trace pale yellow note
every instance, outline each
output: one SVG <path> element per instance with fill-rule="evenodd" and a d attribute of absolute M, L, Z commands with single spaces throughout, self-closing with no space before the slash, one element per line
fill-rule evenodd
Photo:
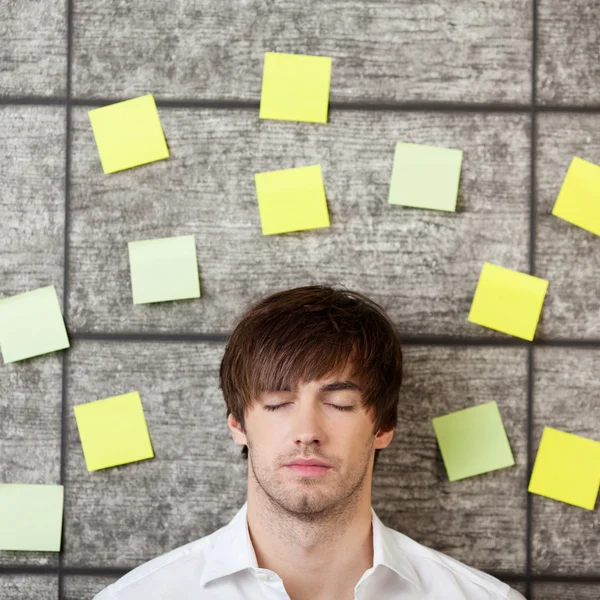
<path fill-rule="evenodd" d="M 482 269 L 468 319 L 471 322 L 527 340 L 533 341 L 549 282 L 540 278 L 512 270 L 489 263 L 485 263 Z"/>
<path fill-rule="evenodd" d="M 138 391 L 122 395 L 75 406 L 74 411 L 88 472 L 152 458 L 154 455 L 140 397 Z"/>
<path fill-rule="evenodd" d="M 600 442 L 548 427 L 544 427 L 529 486 L 527 491 L 589 510 L 594 510 L 600 486 Z"/>
<path fill-rule="evenodd" d="M 328 115 L 332 59 L 328 57 L 266 52 L 264 58 L 264 66 L 260 110 L 260 119 L 266 119 L 326 123 Z"/>
<path fill-rule="evenodd" d="M 264 235 L 328 227 L 330 224 L 325 192 L 320 165 L 255 174 L 255 179 L 262 229 Z"/>
<path fill-rule="evenodd" d="M 600 166 L 599 166 L 575 156 L 572 160 L 553 208 L 552 214 L 560 218 L 600 236 Z"/>
<path fill-rule="evenodd" d="M 169 157 L 169 152 L 153 95 L 147 95 L 89 111 L 89 115 L 99 154 L 104 173 L 111 173 L 153 162 Z"/>

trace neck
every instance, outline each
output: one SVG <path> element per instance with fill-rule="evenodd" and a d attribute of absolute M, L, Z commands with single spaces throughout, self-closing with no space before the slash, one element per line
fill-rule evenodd
<path fill-rule="evenodd" d="M 307 598 L 322 600 L 333 598 L 354 598 L 353 589 L 365 571 L 373 566 L 373 544 L 370 488 L 335 506 L 316 513 L 309 514 L 289 511 L 265 494 L 260 486 L 249 484 L 248 505 L 248 527 L 259 567 L 273 571 L 283 580 L 286 591 L 292 600 Z"/>

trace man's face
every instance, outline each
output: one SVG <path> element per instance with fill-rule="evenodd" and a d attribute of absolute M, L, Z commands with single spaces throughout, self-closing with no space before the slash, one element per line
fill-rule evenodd
<path fill-rule="evenodd" d="M 337 511 L 356 501 L 358 493 L 367 485 L 369 497 L 374 449 L 388 446 L 394 431 L 378 436 L 374 436 L 372 418 L 362 406 L 363 394 L 357 381 L 351 377 L 347 367 L 343 372 L 315 381 L 298 384 L 295 391 L 263 392 L 247 413 L 245 421 L 246 436 L 233 429 L 234 441 L 248 445 L 249 473 L 270 500 L 285 511 L 308 519 Z M 309 475 L 287 465 L 300 458 L 321 460 L 331 467 Z"/>

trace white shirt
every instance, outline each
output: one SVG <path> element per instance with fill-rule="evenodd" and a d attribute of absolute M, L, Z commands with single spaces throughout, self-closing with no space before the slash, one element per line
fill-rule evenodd
<path fill-rule="evenodd" d="M 248 530 L 247 501 L 228 524 L 209 535 L 173 550 L 136 568 L 98 594 L 95 600 L 290 600 L 282 580 L 274 571 L 259 568 Z M 384 525 L 371 507 L 374 557 L 373 567 L 365 571 L 355 587 L 354 600 L 524 600 L 523 596 L 495 578 L 425 546 Z"/>

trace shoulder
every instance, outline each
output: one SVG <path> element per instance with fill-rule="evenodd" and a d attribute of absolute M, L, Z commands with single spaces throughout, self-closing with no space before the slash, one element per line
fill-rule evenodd
<path fill-rule="evenodd" d="M 96 595 L 93 600 L 140 600 L 148 598 L 153 594 L 157 597 L 167 597 L 166 592 L 175 588 L 189 589 L 191 585 L 201 574 L 212 545 L 217 537 L 221 535 L 224 527 L 209 535 L 179 547 L 138 566 Z M 159 595 L 164 588 L 166 595 Z"/>
<path fill-rule="evenodd" d="M 457 594 L 460 590 L 461 595 L 456 597 L 468 599 L 475 598 L 483 598 L 491 600 L 524 600 L 522 595 L 498 579 L 482 571 L 469 566 L 443 553 L 423 545 L 397 531 L 391 530 L 393 538 L 400 548 L 408 554 L 420 580 L 424 582 L 426 587 L 437 586 L 446 590 L 456 588 Z"/>

